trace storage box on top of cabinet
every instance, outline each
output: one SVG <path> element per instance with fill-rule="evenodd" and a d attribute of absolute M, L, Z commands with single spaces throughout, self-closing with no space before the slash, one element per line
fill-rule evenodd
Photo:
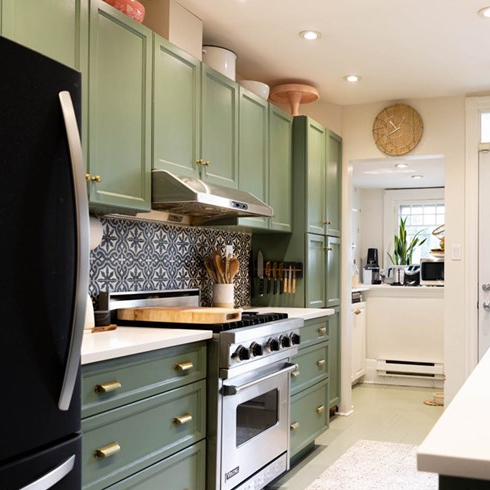
<path fill-rule="evenodd" d="M 204 466 L 206 426 L 206 343 L 198 342 L 82 366 L 82 480 L 84 490 L 104 489 L 118 482 L 117 488 L 140 488 L 131 482 L 147 481 L 161 482 L 178 467 L 187 469 L 191 473 L 181 473 L 179 481 L 183 488 L 204 489 Z"/>

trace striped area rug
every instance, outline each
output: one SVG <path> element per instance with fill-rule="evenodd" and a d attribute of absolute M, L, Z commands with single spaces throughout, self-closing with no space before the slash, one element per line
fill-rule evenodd
<path fill-rule="evenodd" d="M 438 490 L 438 475 L 433 473 L 419 472 L 416 467 L 416 454 L 417 446 L 395 443 L 364 440 L 359 440 L 349 449 L 309 486 L 306 490 Z"/>

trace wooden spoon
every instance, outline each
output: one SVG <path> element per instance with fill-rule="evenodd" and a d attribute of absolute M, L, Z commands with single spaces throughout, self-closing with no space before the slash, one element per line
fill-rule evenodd
<path fill-rule="evenodd" d="M 229 269 L 229 273 L 230 283 L 233 283 L 233 280 L 239 270 L 239 263 L 238 258 L 234 257 L 230 260 Z"/>
<path fill-rule="evenodd" d="M 222 283 L 226 283 L 226 279 L 225 278 L 223 265 L 221 257 L 217 252 L 214 257 L 214 262 L 218 277 L 218 282 Z"/>
<path fill-rule="evenodd" d="M 211 257 L 206 257 L 204 260 L 204 265 L 210 277 L 215 283 L 218 282 L 217 276 L 216 272 L 214 268 L 213 262 Z"/>

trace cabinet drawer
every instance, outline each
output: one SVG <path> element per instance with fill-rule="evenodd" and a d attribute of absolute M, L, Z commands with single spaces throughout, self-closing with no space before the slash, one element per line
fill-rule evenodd
<path fill-rule="evenodd" d="M 82 418 L 89 416 L 175 388 L 202 379 L 206 378 L 206 345 L 204 341 L 145 353 L 82 366 Z"/>
<path fill-rule="evenodd" d="M 101 489 L 126 477 L 188 446 L 205 438 L 206 432 L 205 421 L 206 381 L 202 380 L 146 399 L 82 420 L 82 481 L 84 489 Z"/>
<path fill-rule="evenodd" d="M 306 320 L 304 325 L 300 331 L 301 341 L 300 348 L 309 346 L 315 343 L 321 342 L 329 339 L 329 332 L 328 317 L 325 318 L 307 321 Z"/>
<path fill-rule="evenodd" d="M 169 488 L 170 482 L 172 488 L 179 489 L 205 490 L 205 441 L 201 441 L 154 465 L 110 487 L 110 490 L 148 490 Z"/>
<path fill-rule="evenodd" d="M 322 380 L 328 376 L 329 366 L 329 342 L 318 345 L 314 345 L 302 350 L 296 355 L 292 357 L 292 361 L 298 365 L 297 369 L 291 373 L 291 394 L 295 394 L 304 389 Z"/>
<path fill-rule="evenodd" d="M 315 438 L 328 429 L 329 421 L 328 393 L 329 389 L 329 384 L 327 379 L 295 395 L 291 399 L 291 406 L 290 445 L 291 449 L 290 456 L 292 457 L 315 440 Z"/>

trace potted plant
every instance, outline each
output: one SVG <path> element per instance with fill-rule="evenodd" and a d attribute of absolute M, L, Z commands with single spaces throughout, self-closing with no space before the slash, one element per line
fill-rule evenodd
<path fill-rule="evenodd" d="M 421 230 L 414 235 L 409 244 L 407 240 L 406 223 L 407 218 L 401 218 L 398 233 L 399 234 L 394 236 L 394 251 L 392 256 L 389 252 L 388 255 L 393 265 L 410 265 L 412 261 L 412 255 L 415 249 L 425 243 L 426 238 L 420 239 L 419 235 L 424 230 Z"/>

